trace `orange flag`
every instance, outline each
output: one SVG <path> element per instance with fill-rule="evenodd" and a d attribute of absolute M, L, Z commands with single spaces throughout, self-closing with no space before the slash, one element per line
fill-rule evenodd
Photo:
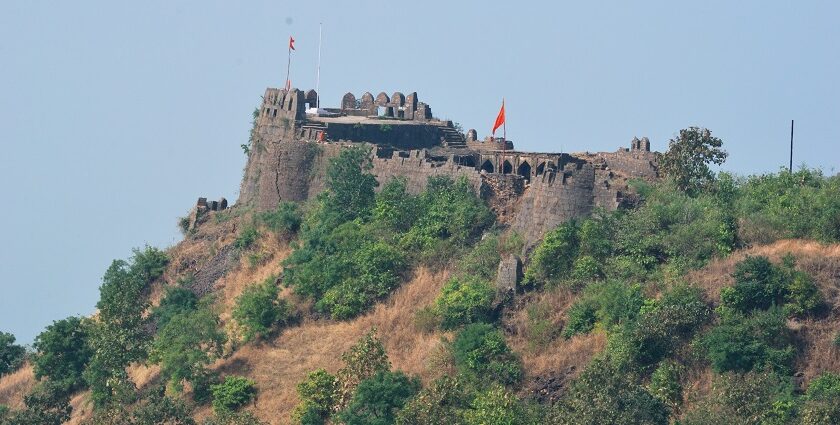
<path fill-rule="evenodd" d="M 494 125 L 492 129 L 492 134 L 495 135 L 495 131 L 501 126 L 505 123 L 505 109 L 504 98 L 502 104 L 502 105 L 498 115 L 495 121 Z"/>
<path fill-rule="evenodd" d="M 295 41 L 293 37 L 291 36 L 290 35 L 289 45 L 289 49 L 291 50 L 295 50 L 294 43 Z"/>

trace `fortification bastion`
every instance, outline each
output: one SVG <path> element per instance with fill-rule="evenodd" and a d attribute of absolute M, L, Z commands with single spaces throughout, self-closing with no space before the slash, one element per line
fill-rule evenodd
<path fill-rule="evenodd" d="M 258 210 L 274 209 L 280 201 L 304 201 L 314 196 L 324 188 L 325 171 L 330 158 L 348 146 L 365 143 L 372 146 L 373 173 L 381 184 L 395 177 L 405 178 L 409 192 L 421 192 L 430 176 L 447 176 L 467 179 L 490 205 L 501 223 L 511 226 L 529 241 L 536 241 L 547 231 L 566 220 L 589 215 L 597 207 L 613 210 L 634 199 L 627 186 L 630 178 L 654 179 L 658 178 L 657 153 L 651 152 L 648 138 L 632 139 L 630 148 L 621 148 L 615 152 L 583 153 L 545 153 L 516 151 L 512 142 L 489 138 L 479 141 L 475 130 L 461 131 L 452 122 L 434 118 L 430 105 L 420 102 L 416 92 L 371 95 L 368 91 L 357 98 L 352 92 L 343 95 L 340 108 L 322 108 L 317 114 L 306 114 L 318 104 L 316 91 L 287 90 L 267 88 L 255 123 L 249 156 L 241 186 L 239 203 L 251 205 Z"/>

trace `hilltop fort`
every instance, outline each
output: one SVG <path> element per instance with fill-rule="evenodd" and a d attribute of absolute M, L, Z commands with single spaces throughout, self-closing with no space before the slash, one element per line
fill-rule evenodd
<path fill-rule="evenodd" d="M 416 92 L 373 95 L 367 92 L 358 97 L 351 93 L 344 94 L 339 108 L 320 109 L 318 114 L 306 114 L 317 106 L 317 93 L 313 90 L 306 91 L 268 88 L 265 92 L 252 135 L 249 157 L 241 187 L 239 203 L 252 205 L 259 210 L 273 209 L 281 201 L 304 201 L 323 190 L 327 161 L 345 147 L 363 143 L 372 145 L 373 172 L 381 184 L 395 177 L 404 178 L 410 192 L 421 192 L 430 176 L 447 176 L 467 179 L 490 205 L 501 223 L 508 224 L 530 241 L 537 240 L 546 231 L 569 219 L 588 215 L 597 207 L 613 210 L 633 199 L 626 186 L 629 178 L 655 179 L 658 175 L 656 153 L 651 151 L 648 138 L 633 139 L 629 148 L 621 148 L 614 152 L 584 153 L 556 153 L 524 152 L 516 150 L 512 142 L 488 137 L 481 141 L 473 128 L 463 133 L 450 121 L 435 119 L 430 105 L 420 101 Z"/>

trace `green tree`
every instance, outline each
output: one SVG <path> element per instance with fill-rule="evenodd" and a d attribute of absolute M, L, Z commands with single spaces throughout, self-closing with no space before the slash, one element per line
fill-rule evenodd
<path fill-rule="evenodd" d="M 152 316 L 155 320 L 156 324 L 159 329 L 165 327 L 169 320 L 176 315 L 196 310 L 197 309 L 199 300 L 195 292 L 181 285 L 171 286 L 165 288 L 164 293 L 159 305 L 152 309 Z"/>
<path fill-rule="evenodd" d="M 51 381 L 63 384 L 67 391 L 71 393 L 85 386 L 83 373 L 93 354 L 88 342 L 90 325 L 87 319 L 72 316 L 65 319 L 54 322 L 36 337 L 33 346 L 36 351 L 33 361 L 33 367 L 36 378 L 47 378 Z"/>
<path fill-rule="evenodd" d="M 423 425 L 456 424 L 462 423 L 463 412 L 470 407 L 470 403 L 474 396 L 474 389 L 467 381 L 458 377 L 443 376 L 433 382 L 428 386 L 420 391 L 418 395 L 409 401 L 399 413 L 396 419 L 396 423 L 402 425 Z"/>
<path fill-rule="evenodd" d="M 712 136 L 710 130 L 696 127 L 680 130 L 679 138 L 669 140 L 669 150 L 662 155 L 659 163 L 661 171 L 675 182 L 679 189 L 691 194 L 695 194 L 710 187 L 714 180 L 714 176 L 708 164 L 722 164 L 728 156 L 727 152 L 722 149 L 722 140 Z"/>
<path fill-rule="evenodd" d="M 753 370 L 761 370 L 767 367 L 785 375 L 790 372 L 791 362 L 795 354 L 794 348 L 791 343 L 791 336 L 786 324 L 785 316 L 780 308 L 772 308 L 766 311 L 755 311 L 749 315 L 726 309 L 720 310 L 720 323 L 714 327 L 700 340 L 699 347 L 705 350 L 706 355 L 715 371 L 722 372 L 730 371 L 739 372 L 747 372 Z"/>
<path fill-rule="evenodd" d="M 25 348 L 14 343 L 16 339 L 14 335 L 10 333 L 0 332 L 0 376 L 11 372 L 17 369 L 23 362 L 26 352 Z"/>
<path fill-rule="evenodd" d="M 4 424 L 15 425 L 61 425 L 70 419 L 72 408 L 69 402 L 71 397 L 62 384 L 48 381 L 44 381 L 38 385 L 28 394 L 24 396 L 25 409 L 11 414 Z"/>
<path fill-rule="evenodd" d="M 495 289 L 487 282 L 474 278 L 455 278 L 450 279 L 444 286 L 439 296 L 435 302 L 436 313 L 441 317 L 441 326 L 445 329 L 452 329 L 459 326 L 488 320 L 492 311 L 491 307 L 495 294 Z"/>
<path fill-rule="evenodd" d="M 518 383 L 522 376 L 522 367 L 520 359 L 510 349 L 506 343 L 503 334 L 488 324 L 476 323 L 465 326 L 457 335 L 452 344 L 452 350 L 456 366 L 460 371 L 478 381 L 484 382 L 493 381 L 506 385 Z"/>
<path fill-rule="evenodd" d="M 256 396 L 257 391 L 255 382 L 249 379 L 239 376 L 227 376 L 222 383 L 211 386 L 213 398 L 212 404 L 214 412 L 223 414 L 234 411 L 252 401 Z"/>
<path fill-rule="evenodd" d="M 539 423 L 530 418 L 528 413 L 522 404 L 513 393 L 498 385 L 494 385 L 487 389 L 478 393 L 470 404 L 470 408 L 465 410 L 464 417 L 464 421 L 465 425 L 483 425 L 487 424 L 502 425 L 527 425 Z"/>
<path fill-rule="evenodd" d="M 131 425 L 195 425 L 196 423 L 191 416 L 191 410 L 183 401 L 166 396 L 165 391 L 165 387 L 160 386 L 151 390 L 148 395 L 143 401 L 132 413 L 132 420 Z"/>
<path fill-rule="evenodd" d="M 370 146 L 345 148 L 335 158 L 331 158 L 326 174 L 326 194 L 325 201 L 328 210 L 337 214 L 339 219 L 343 221 L 366 215 L 374 204 L 375 196 L 374 190 L 378 185 L 374 175 L 369 172 L 373 167 Z"/>
<path fill-rule="evenodd" d="M 264 337 L 269 334 L 274 326 L 288 321 L 290 317 L 290 307 L 286 301 L 279 298 L 279 288 L 274 282 L 274 276 L 269 276 L 264 282 L 247 287 L 237 299 L 233 312 L 233 317 L 244 330 L 243 340 L 249 341 L 257 337 Z"/>
<path fill-rule="evenodd" d="M 338 384 L 337 378 L 323 369 L 319 369 L 309 373 L 306 379 L 297 385 L 296 390 L 301 401 L 295 408 L 293 412 L 293 422 L 305 425 L 318 425 L 325 424 L 329 418 L 336 403 Z"/>
<path fill-rule="evenodd" d="M 390 362 L 382 342 L 376 336 L 376 329 L 372 329 L 359 340 L 359 341 L 341 356 L 345 365 L 337 374 L 339 384 L 338 395 L 336 402 L 337 408 L 344 408 L 349 402 L 353 392 L 360 382 L 373 376 L 377 373 L 390 370 Z"/>
<path fill-rule="evenodd" d="M 524 276 L 523 285 L 534 287 L 548 283 L 555 283 L 561 280 L 570 278 L 574 262 L 578 254 L 580 243 L 577 224 L 573 221 L 568 221 L 546 234 L 542 241 L 534 251 Z"/>
<path fill-rule="evenodd" d="M 207 307 L 203 307 L 193 311 L 181 313 L 172 317 L 158 333 L 151 347 L 149 360 L 161 365 L 161 376 L 168 381 L 171 387 L 177 391 L 182 391 L 183 381 L 196 382 L 201 382 L 207 373 L 206 366 L 221 355 L 223 346 L 227 338 L 221 330 L 218 316 Z"/>
<path fill-rule="evenodd" d="M 580 424 L 594 425 L 605 424 L 668 424 L 668 410 L 663 403 L 635 382 L 632 376 L 617 368 L 607 359 L 600 358 L 593 361 L 573 383 L 571 388 L 560 402 L 550 423 L 575 425 Z"/>
<path fill-rule="evenodd" d="M 397 411 L 403 407 L 420 389 L 420 379 L 410 377 L 399 371 L 395 372 L 379 371 L 372 377 L 360 382 L 348 406 L 338 414 L 338 418 L 348 425 L 386 425 L 395 423 Z"/>

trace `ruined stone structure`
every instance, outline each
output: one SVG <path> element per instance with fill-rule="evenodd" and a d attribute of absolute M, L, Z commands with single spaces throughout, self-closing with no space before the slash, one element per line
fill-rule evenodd
<path fill-rule="evenodd" d="M 197 224 L 201 223 L 206 216 L 207 213 L 211 211 L 222 211 L 228 209 L 228 201 L 223 197 L 216 201 L 209 201 L 204 197 L 199 197 L 195 205 L 191 210 L 187 217 L 188 220 L 186 230 L 189 231 L 195 228 Z"/>
<path fill-rule="evenodd" d="M 416 92 L 373 95 L 367 92 L 358 97 L 349 92 L 341 98 L 341 108 L 327 108 L 322 116 L 306 115 L 306 107 L 314 107 L 316 96 L 314 91 L 287 90 L 268 88 L 260 111 L 240 193 L 240 202 L 253 205 L 262 210 L 274 208 L 281 201 L 304 201 L 323 190 L 325 171 L 329 160 L 347 146 L 362 143 L 373 144 L 373 172 L 381 184 L 395 177 L 406 178 L 408 191 L 421 192 L 430 176 L 465 177 L 493 209 L 500 222 L 511 226 L 529 241 L 536 241 L 547 231 L 567 220 L 588 215 L 597 207 L 613 210 L 628 200 L 627 178 L 653 179 L 658 177 L 656 153 L 650 151 L 648 138 L 633 139 L 630 149 L 622 148 L 615 152 L 591 153 L 544 153 L 516 151 L 512 142 L 489 138 L 480 141 L 474 129 L 461 134 L 451 122 L 434 119 L 429 106 L 419 100 Z"/>

